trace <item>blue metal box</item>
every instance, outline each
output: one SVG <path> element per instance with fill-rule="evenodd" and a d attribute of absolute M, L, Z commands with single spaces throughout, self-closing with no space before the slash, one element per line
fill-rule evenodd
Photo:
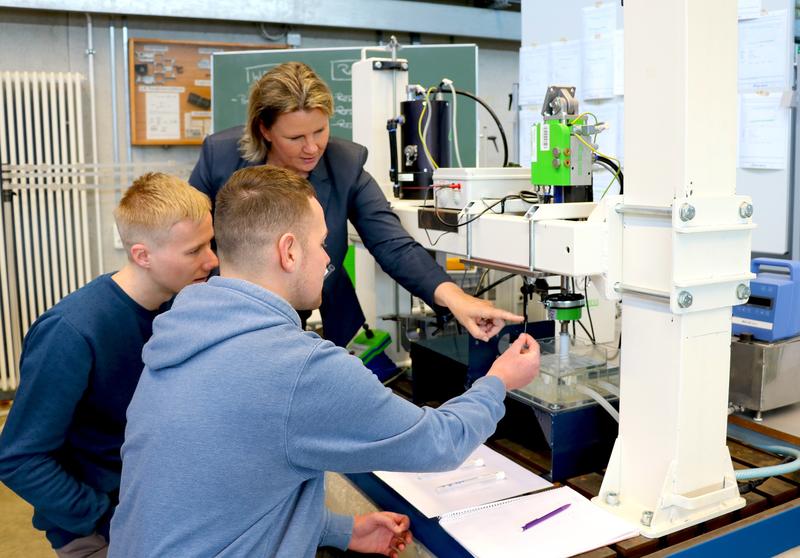
<path fill-rule="evenodd" d="M 787 338 L 800 334 L 800 262 L 768 258 L 756 258 L 751 263 L 751 270 L 758 277 L 750 282 L 751 294 L 747 302 L 733 308 L 733 335 L 750 334 L 756 339 L 769 342 Z M 761 271 L 762 266 L 787 269 L 789 274 L 770 271 Z"/>

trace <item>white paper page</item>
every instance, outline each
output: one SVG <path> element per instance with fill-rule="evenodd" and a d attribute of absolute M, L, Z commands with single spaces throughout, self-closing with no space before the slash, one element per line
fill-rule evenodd
<path fill-rule="evenodd" d="M 522 109 L 519 114 L 519 135 L 520 157 L 519 164 L 524 167 L 530 167 L 532 154 L 532 127 L 534 123 L 541 120 L 541 113 L 533 110 Z"/>
<path fill-rule="evenodd" d="M 536 475 L 486 446 L 482 445 L 466 460 L 464 468 L 442 473 L 415 473 L 375 472 L 376 476 L 391 487 L 428 518 L 439 516 L 451 512 L 511 497 L 552 486 L 550 482 Z M 437 492 L 437 488 L 453 482 L 499 471 L 505 472 L 505 479 L 457 487 Z M 484 467 L 467 466 L 476 459 L 483 459 Z"/>
<path fill-rule="evenodd" d="M 551 74 L 550 85 L 576 86 L 576 95 L 580 96 L 582 90 L 581 85 L 581 42 L 578 40 L 570 41 L 558 41 L 550 44 L 550 58 Z"/>
<path fill-rule="evenodd" d="M 760 15 L 762 8 L 762 4 L 761 0 L 738 0 L 738 19 L 740 20 L 756 18 Z"/>
<path fill-rule="evenodd" d="M 440 525 L 476 558 L 543 558 L 556 557 L 561 558 L 585 552 L 638 535 L 635 527 L 595 505 L 569 487 L 563 487 L 537 494 L 524 496 L 454 518 L 442 518 Z M 522 530 L 523 525 L 568 503 L 570 507 L 561 512 L 526 530 Z"/>
<path fill-rule="evenodd" d="M 520 49 L 519 72 L 519 84 L 520 105 L 532 105 L 541 107 L 547 88 L 550 84 L 550 64 L 549 45 L 526 46 Z"/>
<path fill-rule="evenodd" d="M 740 95 L 739 146 L 739 168 L 776 169 L 784 169 L 787 165 L 787 149 L 790 109 L 781 106 L 782 93 L 776 92 L 766 94 L 746 94 Z"/>
<path fill-rule="evenodd" d="M 624 95 L 624 30 L 616 30 L 614 36 L 614 82 L 613 91 L 614 95 Z"/>
<path fill-rule="evenodd" d="M 793 47 L 790 43 L 787 10 L 777 10 L 764 16 L 739 22 L 739 57 L 738 74 L 739 92 L 769 89 L 790 89 L 788 58 Z"/>
<path fill-rule="evenodd" d="M 614 48 L 615 40 L 612 35 L 610 38 L 583 41 L 583 77 L 582 82 L 584 90 L 580 98 L 585 99 L 610 98 L 614 96 Z"/>
<path fill-rule="evenodd" d="M 592 40 L 611 37 L 616 28 L 617 16 L 616 7 L 616 3 L 604 3 L 584 7 L 582 11 L 583 37 L 584 40 Z"/>
<path fill-rule="evenodd" d="M 180 139 L 180 117 L 179 94 L 171 92 L 145 92 L 146 116 L 146 137 L 149 140 L 162 139 Z"/>

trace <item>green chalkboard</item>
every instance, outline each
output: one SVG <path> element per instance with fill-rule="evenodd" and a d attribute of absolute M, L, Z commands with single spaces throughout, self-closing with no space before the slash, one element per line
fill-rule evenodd
<path fill-rule="evenodd" d="M 367 56 L 385 57 L 389 54 L 386 50 L 372 47 L 349 47 L 345 48 L 275 50 L 219 53 L 212 56 L 212 104 L 213 126 L 216 132 L 245 122 L 250 86 L 272 67 L 288 61 L 301 61 L 309 65 L 328 83 L 334 97 L 334 114 L 331 119 L 331 133 L 338 137 L 352 140 L 352 106 L 351 65 L 361 58 L 362 50 L 366 48 Z M 451 79 L 457 89 L 477 93 L 477 60 L 478 50 L 476 45 L 414 45 L 400 48 L 398 56 L 409 61 L 409 84 L 417 83 L 427 87 L 439 84 L 443 77 Z M 477 166 L 477 108 L 471 100 L 459 95 L 457 117 L 460 152 L 464 166 Z"/>

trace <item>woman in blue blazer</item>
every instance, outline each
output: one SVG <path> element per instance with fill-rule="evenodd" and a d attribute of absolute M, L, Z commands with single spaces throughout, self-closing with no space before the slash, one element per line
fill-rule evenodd
<path fill-rule="evenodd" d="M 487 340 L 502 329 L 505 320 L 520 322 L 521 317 L 494 307 L 490 302 L 472 297 L 459 288 L 421 245 L 414 241 L 404 229 L 376 182 L 363 168 L 368 153 L 364 146 L 329 136 L 329 119 L 333 112 L 333 100 L 329 88 L 307 65 L 290 61 L 271 69 L 256 84 L 250 94 L 247 124 L 211 135 L 204 142 L 200 157 L 189 179 L 191 184 L 214 200 L 217 193 L 233 173 L 240 168 L 268 163 L 292 170 L 310 181 L 324 210 L 328 233 L 326 247 L 335 269 L 325 282 L 321 310 L 325 337 L 340 346 L 345 346 L 365 322 L 354 288 L 343 268 L 343 262 L 347 248 L 347 220 L 352 222 L 366 247 L 385 271 L 406 289 L 434 307 L 447 307 L 455 317 L 475 338 Z"/>

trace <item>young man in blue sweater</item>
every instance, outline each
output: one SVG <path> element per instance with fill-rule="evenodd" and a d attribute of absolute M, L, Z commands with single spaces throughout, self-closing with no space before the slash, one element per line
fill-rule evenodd
<path fill-rule="evenodd" d="M 351 517 L 332 514 L 324 508 L 324 472 L 405 471 L 439 471 L 454 468 L 492 433 L 503 414 L 505 390 L 529 384 L 539 370 L 538 344 L 524 334 L 469 391 L 436 409 L 420 408 L 393 394 L 355 356 L 314 334 L 302 331 L 296 310 L 318 307 L 329 258 L 325 250 L 326 228 L 322 209 L 308 181 L 289 171 L 263 165 L 237 171 L 216 198 L 215 223 L 221 274 L 204 285 L 189 286 L 177 297 L 170 311 L 155 320 L 153 336 L 143 351 L 145 368 L 128 411 L 120 501 L 112 521 L 110 557 L 212 556 L 223 557 L 260 556 L 295 558 L 313 557 L 321 546 L 395 556 L 410 540 L 408 517 L 387 512 Z"/>
<path fill-rule="evenodd" d="M 120 453 L 126 421 L 125 413 L 143 368 L 140 351 L 152 332 L 152 322 L 162 306 L 187 284 L 204 282 L 218 261 L 210 246 L 213 234 L 209 199 L 177 177 L 152 172 L 137 179 L 122 198 L 114 216 L 129 261 L 116 273 L 100 276 L 63 299 L 37 319 L 25 337 L 21 359 L 21 379 L 14 404 L 0 438 L 0 480 L 34 507 L 33 526 L 44 531 L 59 557 L 105 557 L 110 518 L 118 497 L 121 469 Z"/>

